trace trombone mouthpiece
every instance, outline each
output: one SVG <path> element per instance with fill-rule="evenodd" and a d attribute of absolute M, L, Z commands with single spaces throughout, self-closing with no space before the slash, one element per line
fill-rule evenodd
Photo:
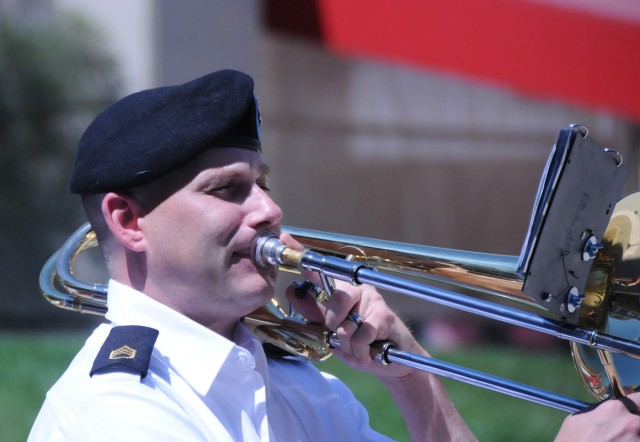
<path fill-rule="evenodd" d="M 275 233 L 271 232 L 266 232 L 257 236 L 253 243 L 252 252 L 252 256 L 257 265 L 264 267 L 268 267 L 282 264 L 278 257 L 282 254 L 282 249 L 287 248 L 279 239 Z"/>
<path fill-rule="evenodd" d="M 258 266 L 265 267 L 280 265 L 288 265 L 294 267 L 298 267 L 302 258 L 303 252 L 294 250 L 286 246 L 278 237 L 274 232 L 266 232 L 257 236 L 253 243 L 252 252 L 252 256 L 255 262 Z"/>

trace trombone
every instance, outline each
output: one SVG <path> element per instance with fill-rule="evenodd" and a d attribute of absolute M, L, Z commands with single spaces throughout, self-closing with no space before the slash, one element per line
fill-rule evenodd
<path fill-rule="evenodd" d="M 611 394 L 604 368 L 594 368 L 592 360 L 585 362 L 580 352 L 606 351 L 637 359 L 640 354 L 640 343 L 592 329 L 582 327 L 444 289 L 415 280 L 421 274 L 425 281 L 431 279 L 442 284 L 442 273 L 465 275 L 457 280 L 451 278 L 449 285 L 473 290 L 467 281 L 477 274 L 480 283 L 475 289 L 531 306 L 522 293 L 515 296 L 496 291 L 495 287 L 515 293 L 515 288 L 520 282 L 516 273 L 516 258 L 504 256 L 451 250 L 350 236 L 284 226 L 283 230 L 308 247 L 307 251 L 294 253 L 278 244 L 279 251 L 257 251 L 286 269 L 305 268 L 343 281 L 368 284 L 380 288 L 555 336 L 570 341 L 578 374 L 585 379 L 591 393 L 601 401 Z M 79 255 L 97 245 L 94 233 L 86 223 L 72 235 L 61 249 L 49 258 L 40 275 L 40 288 L 45 298 L 55 306 L 83 313 L 104 314 L 107 310 L 105 286 L 81 281 L 73 273 L 73 263 Z M 568 412 L 576 412 L 588 407 L 588 403 L 438 360 L 402 351 L 391 345 L 381 346 L 376 357 L 384 363 L 399 363 L 418 369 Z M 302 318 L 284 311 L 275 298 L 270 303 L 244 319 L 245 323 L 262 341 L 296 355 L 315 360 L 324 360 L 330 355 L 331 339 L 327 330 L 314 324 L 307 324 Z M 631 390 L 637 388 L 638 379 L 624 380 Z M 624 376 L 633 376 L 633 370 L 627 370 Z M 633 197 L 640 204 L 640 193 Z M 636 321 L 632 316 L 623 320 Z"/>
<path fill-rule="evenodd" d="M 594 224 L 592 220 L 584 221 L 590 228 L 578 227 L 582 219 L 566 216 L 566 200 L 573 201 L 571 191 L 563 198 L 563 189 L 572 188 L 576 178 L 566 164 L 577 167 L 582 157 L 563 151 L 560 164 L 554 150 L 543 178 L 530 232 L 520 257 L 495 255 L 392 242 L 289 227 L 282 228 L 305 246 L 305 251 L 294 251 L 269 234 L 257 238 L 253 253 L 257 264 L 278 266 L 283 270 L 304 269 L 317 272 L 322 280 L 333 278 L 356 284 L 364 284 L 555 336 L 569 341 L 575 366 L 585 388 L 599 401 L 640 389 L 640 372 L 634 364 L 640 356 L 640 303 L 635 288 L 640 282 L 637 264 L 640 259 L 640 194 L 633 194 L 621 200 Z M 42 294 L 54 306 L 84 313 L 103 314 L 107 311 L 106 286 L 81 281 L 74 273 L 73 264 L 81 253 L 96 246 L 97 240 L 89 225 L 85 224 L 75 232 L 43 266 L 39 281 Z M 576 412 L 588 407 L 588 403 L 434 359 L 405 352 L 389 341 L 373 345 L 376 358 L 385 364 L 397 363 L 569 412 Z M 319 325 L 309 323 L 301 316 L 287 311 L 273 298 L 268 304 L 244 318 L 244 322 L 262 342 L 296 356 L 323 361 L 339 343 L 331 332 Z M 550 259 L 544 252 L 549 235 L 572 239 L 570 247 L 554 258 L 568 283 L 570 275 L 577 280 L 560 291 L 554 287 L 553 269 L 539 272 Z M 571 127 L 562 133 L 555 145 L 571 146 L 576 155 L 587 141 L 587 132 L 580 127 Z M 454 291 L 477 293 L 519 305 L 521 309 Z M 597 164 L 597 169 L 613 176 L 621 164 L 621 158 L 610 165 Z M 600 196 L 605 208 L 621 187 L 619 175 L 612 191 Z M 569 229 L 550 228 L 555 215 L 570 220 Z M 581 214 L 587 205 L 580 205 Z M 550 279 L 552 286 L 543 285 Z"/>

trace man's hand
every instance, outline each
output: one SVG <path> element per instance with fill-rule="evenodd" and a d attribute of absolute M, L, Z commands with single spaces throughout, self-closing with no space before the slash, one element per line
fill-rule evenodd
<path fill-rule="evenodd" d="M 401 350 L 426 356 L 427 352 L 420 346 L 404 323 L 392 312 L 376 289 L 370 286 L 353 286 L 344 282 L 336 281 L 336 288 L 326 303 L 319 303 L 313 295 L 305 290 L 298 290 L 299 284 L 291 284 L 286 293 L 288 299 L 298 312 L 314 323 L 324 324 L 328 329 L 336 332 L 340 342 L 340 349 L 335 349 L 334 354 L 355 369 L 366 371 L 375 375 L 384 383 L 400 408 L 412 438 L 416 441 L 431 440 L 471 441 L 475 439 L 456 410 L 438 379 L 433 375 L 399 364 L 383 365 L 372 357 L 371 344 L 377 341 L 391 341 Z M 288 235 L 283 234 L 280 239 L 286 244 L 297 249 L 303 248 Z M 319 276 L 311 272 L 303 272 L 303 277 L 319 285 Z M 350 312 L 356 312 L 363 322 L 360 326 L 348 317 Z"/>
<path fill-rule="evenodd" d="M 579 442 L 583 441 L 596 442 L 614 441 L 618 442 L 631 441 L 640 441 L 640 415 L 638 415 L 638 407 L 640 407 L 640 393 L 633 393 L 621 399 L 615 399 L 604 401 L 593 409 L 568 416 L 565 420 L 556 438 L 556 442 L 566 441 L 571 442 Z"/>
<path fill-rule="evenodd" d="M 335 281 L 336 288 L 324 304 L 316 300 L 311 291 L 300 290 L 300 283 L 294 282 L 286 291 L 287 298 L 297 311 L 310 321 L 324 325 L 330 330 L 336 332 L 340 342 L 340 348 L 334 350 L 334 354 L 355 369 L 370 372 L 382 378 L 395 378 L 410 375 L 413 369 L 396 364 L 384 366 L 374 359 L 375 352 L 370 345 L 377 341 L 392 341 L 400 350 L 426 355 L 402 320 L 392 312 L 382 297 L 375 288 L 367 285 L 357 286 L 341 281 Z M 302 249 L 301 245 L 286 234 L 282 234 L 281 240 L 291 248 Z M 321 285 L 318 275 L 312 272 L 303 272 L 303 276 L 316 285 Z M 348 317 L 351 312 L 357 313 L 363 322 L 359 325 Z"/>
<path fill-rule="evenodd" d="M 354 286 L 341 281 L 336 281 L 336 288 L 327 302 L 321 305 L 310 293 L 300 292 L 298 283 L 293 283 L 287 291 L 287 298 L 302 315 L 312 322 L 323 324 L 330 330 L 336 332 L 340 342 L 340 348 L 334 350 L 334 354 L 355 369 L 370 372 L 382 378 L 392 378 L 406 376 L 414 370 L 395 363 L 385 367 L 373 358 L 376 351 L 371 348 L 371 344 L 377 341 L 391 341 L 400 349 L 425 355 L 425 351 L 418 345 L 408 328 L 389 308 L 380 294 L 371 286 Z M 351 311 L 357 313 L 363 322 L 360 326 L 348 317 Z"/>

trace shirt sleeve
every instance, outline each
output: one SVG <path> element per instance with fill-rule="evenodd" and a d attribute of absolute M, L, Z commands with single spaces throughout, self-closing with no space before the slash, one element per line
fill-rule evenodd
<path fill-rule="evenodd" d="M 278 420 L 287 415 L 287 431 L 291 434 L 296 434 L 297 440 L 328 441 L 341 440 L 374 441 L 390 441 L 393 440 L 377 432 L 370 427 L 368 413 L 366 409 L 349 388 L 340 380 L 332 375 L 321 372 L 312 364 L 307 361 L 287 361 L 269 360 L 273 401 L 279 404 Z M 270 415 L 271 424 L 278 426 L 275 416 Z"/>
<path fill-rule="evenodd" d="M 352 417 L 360 435 L 362 441 L 392 441 L 394 440 L 374 430 L 370 427 L 368 412 L 364 406 L 355 396 L 348 386 L 339 379 L 330 374 L 322 372 L 323 376 L 331 387 L 334 392 L 339 396 L 340 400 L 348 410 L 348 414 Z"/>
<path fill-rule="evenodd" d="M 89 394 L 83 395 L 83 399 L 66 407 L 54 398 L 47 398 L 33 426 L 28 439 L 29 442 L 85 441 L 90 442 L 123 441 L 133 440 L 137 441 L 180 440 L 198 441 L 207 439 L 194 425 L 185 412 L 175 403 L 165 400 L 154 390 L 140 383 L 122 382 L 126 388 L 118 388 L 117 382 L 105 383 L 105 388 L 97 388 Z"/>
<path fill-rule="evenodd" d="M 54 413 L 48 401 L 45 401 L 33 425 L 30 433 L 27 442 L 37 442 L 44 441 L 53 442 L 64 441 L 64 438 L 56 421 Z"/>

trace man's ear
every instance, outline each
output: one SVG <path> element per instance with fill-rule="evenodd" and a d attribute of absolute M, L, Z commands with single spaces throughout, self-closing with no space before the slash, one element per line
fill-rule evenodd
<path fill-rule="evenodd" d="M 140 222 L 146 213 L 138 201 L 130 195 L 119 193 L 110 192 L 105 195 L 102 202 L 102 212 L 107 224 L 115 239 L 129 249 L 136 252 L 140 252 L 145 250 L 144 234 L 141 228 L 142 223 Z"/>

